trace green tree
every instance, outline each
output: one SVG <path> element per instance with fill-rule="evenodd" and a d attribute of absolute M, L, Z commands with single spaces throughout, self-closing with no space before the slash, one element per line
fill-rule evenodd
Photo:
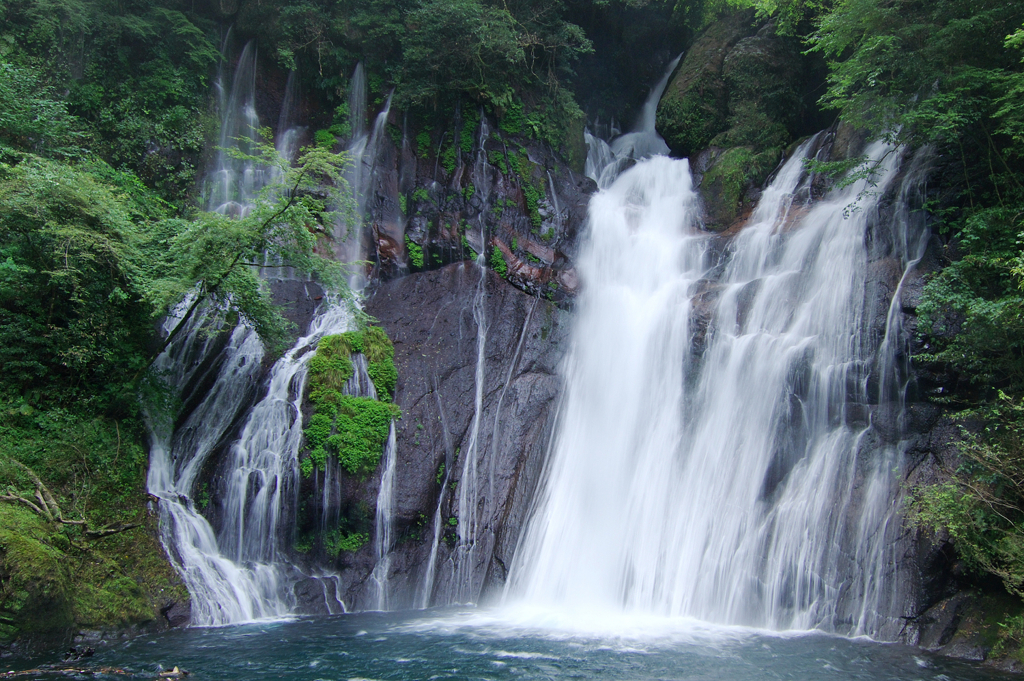
<path fill-rule="evenodd" d="M 201 213 L 192 220 L 170 219 L 157 226 L 159 236 L 154 241 L 154 272 L 149 299 L 160 315 L 186 297 L 195 294 L 182 320 L 166 338 L 163 347 L 170 343 L 200 305 L 212 303 L 238 313 L 272 347 L 282 340 L 287 323 L 272 303 L 265 283 L 258 275 L 258 268 L 290 266 L 315 276 L 330 290 L 347 298 L 343 264 L 317 253 L 318 240 L 331 241 L 336 223 L 352 226 L 354 218 L 353 203 L 342 175 L 348 161 L 347 154 L 336 154 L 318 145 L 302 149 L 294 165 L 281 158 L 271 144 L 264 143 L 252 154 L 233 152 L 236 156 L 257 162 L 280 177 L 280 182 L 264 187 L 245 216 L 236 218 L 214 213 Z"/>

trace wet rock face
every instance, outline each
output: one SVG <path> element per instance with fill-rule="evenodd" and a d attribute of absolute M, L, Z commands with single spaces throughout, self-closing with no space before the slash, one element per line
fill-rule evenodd
<path fill-rule="evenodd" d="M 393 546 L 389 579 L 390 608 L 410 607 L 422 603 L 425 576 L 437 533 L 435 580 L 429 593 L 429 604 L 485 598 L 502 586 L 552 430 L 556 401 L 561 385 L 556 370 L 564 352 L 568 314 L 552 303 L 522 293 L 488 270 L 481 281 L 481 268 L 466 262 L 384 283 L 366 300 L 365 311 L 377 319 L 394 343 L 399 378 L 394 401 L 404 413 L 397 425 L 397 473 L 395 479 Z M 369 576 L 376 561 L 372 542 L 357 552 L 342 554 L 340 595 L 349 609 L 375 608 L 376 590 Z M 471 556 L 462 562 L 466 577 L 461 583 L 454 574 L 457 519 L 475 511 L 459 506 L 465 496 L 477 499 L 475 510 L 479 525 Z M 372 475 L 360 488 L 346 490 L 358 502 L 375 508 L 381 475 Z M 479 414 L 476 400 L 481 311 L 484 331 L 481 396 Z"/>
<path fill-rule="evenodd" d="M 374 263 L 370 276 L 384 281 L 475 259 L 480 255 L 512 285 L 532 295 L 567 303 L 576 294 L 573 263 L 580 231 L 585 222 L 588 201 L 597 186 L 545 144 L 500 130 L 494 122 L 469 112 L 452 120 L 450 129 L 413 130 L 383 139 L 376 163 L 365 238 Z M 402 122 L 394 119 L 388 126 L 397 131 Z"/>

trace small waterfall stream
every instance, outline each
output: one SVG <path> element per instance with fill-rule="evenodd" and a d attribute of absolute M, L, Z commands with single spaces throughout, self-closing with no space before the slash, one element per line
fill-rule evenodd
<path fill-rule="evenodd" d="M 397 462 L 397 442 L 395 425 L 392 421 L 382 459 L 382 475 L 376 504 L 375 517 L 374 542 L 376 564 L 371 575 L 376 590 L 376 610 L 389 611 L 389 580 L 391 563 L 390 553 L 394 543 L 393 533 L 394 493 Z"/>
<path fill-rule="evenodd" d="M 480 437 L 484 395 L 488 322 L 486 311 L 486 265 L 487 235 L 486 216 L 482 212 L 475 219 L 479 232 L 480 251 L 475 262 L 479 275 L 472 304 L 472 314 L 476 329 L 476 359 L 474 371 L 474 410 L 466 449 L 451 461 L 446 461 L 446 470 L 434 517 L 432 543 L 418 600 L 419 606 L 424 608 L 435 602 L 446 604 L 473 602 L 479 594 L 481 585 L 475 582 L 478 536 L 481 530 L 481 519 L 487 517 L 488 505 L 493 503 L 493 494 L 482 488 L 481 466 L 490 471 L 489 448 L 481 448 Z M 457 540 L 446 567 L 453 573 L 447 594 L 434 594 L 438 566 L 437 561 L 443 526 L 442 512 L 448 499 L 447 489 L 454 472 L 453 467 L 461 461 L 455 505 Z M 491 170 L 484 145 L 491 133 L 485 116 L 481 114 L 476 158 L 471 172 L 471 181 L 482 205 L 486 207 L 492 187 Z"/>
<path fill-rule="evenodd" d="M 585 174 L 596 182 L 601 190 L 607 189 L 630 160 L 640 160 L 669 153 L 668 144 L 656 133 L 656 119 L 657 107 L 673 73 L 683 56 L 679 55 L 669 63 L 662 77 L 652 88 L 631 131 L 614 137 L 610 143 L 594 135 L 588 129 L 583 135 L 588 148 L 588 154 L 585 164 Z M 609 130 L 614 135 L 617 131 L 613 123 Z"/>
<path fill-rule="evenodd" d="M 157 360 L 155 366 L 190 410 L 182 424 L 154 416 L 150 420 L 152 443 L 148 488 L 160 500 L 162 540 L 192 596 L 192 624 L 217 625 L 290 615 L 297 607 L 293 584 L 307 576 L 288 562 L 285 549 L 294 539 L 294 515 L 298 505 L 299 455 L 303 434 L 302 403 L 308 362 L 320 338 L 352 329 L 352 307 L 344 302 L 325 305 L 311 323 L 307 332 L 270 370 L 265 393 L 248 412 L 238 435 L 230 445 L 220 501 L 223 512 L 216 532 L 193 499 L 208 492 L 196 488 L 211 454 L 222 446 L 253 397 L 261 371 L 263 348 L 255 333 L 243 325 L 228 329 L 221 311 L 207 305 Z M 207 207 L 215 211 L 244 218 L 259 191 L 280 181 L 276 174 L 254 162 L 233 158 L 226 148 L 233 147 L 249 152 L 257 140 L 259 121 L 254 108 L 256 52 L 251 42 L 242 49 L 228 92 L 223 68 L 217 84 L 221 106 L 221 147 L 208 181 Z M 395 441 L 393 423 L 384 465 L 377 520 L 379 604 L 386 609 L 391 497 L 395 472 Z M 369 136 L 362 132 L 360 154 L 355 163 L 356 224 L 362 225 L 368 188 L 372 180 L 376 149 L 389 109 L 385 107 Z M 302 131 L 291 121 L 297 93 L 293 74 L 289 74 L 276 146 L 284 158 L 294 158 Z M 337 509 L 338 466 L 333 460 L 320 479 L 324 513 Z M 336 574 L 312 574 L 323 586 L 326 612 L 344 612 Z M 376 397 L 362 356 L 356 356 L 356 372 L 345 390 L 347 394 Z M 356 72 L 352 105 L 360 120 L 365 117 L 364 90 Z M 189 300 L 164 322 L 164 334 L 175 328 Z M 361 230 L 356 228 L 350 242 L 358 244 Z"/>

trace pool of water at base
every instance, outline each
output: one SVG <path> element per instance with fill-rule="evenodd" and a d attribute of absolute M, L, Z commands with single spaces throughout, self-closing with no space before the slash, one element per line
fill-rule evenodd
<path fill-rule="evenodd" d="M 580 616 L 571 619 L 555 613 L 465 608 L 394 613 L 359 613 L 327 617 L 260 622 L 226 627 L 183 629 L 98 647 L 94 656 L 73 665 L 83 672 L 42 671 L 18 678 L 156 679 L 159 673 L 177 666 L 190 673 L 189 680 L 322 680 L 544 679 L 753 681 L 782 679 L 798 681 L 840 680 L 901 681 L 919 680 L 974 681 L 1015 678 L 971 663 L 947 659 L 906 646 L 813 633 L 775 633 L 674 619 Z M 43 660 L 0 661 L 0 672 L 40 668 Z"/>

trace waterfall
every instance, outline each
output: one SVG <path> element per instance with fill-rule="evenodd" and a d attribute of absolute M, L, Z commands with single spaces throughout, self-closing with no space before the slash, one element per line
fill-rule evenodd
<path fill-rule="evenodd" d="M 350 80 L 348 98 L 349 114 L 352 132 L 351 140 L 354 142 L 366 136 L 366 80 L 364 68 L 361 62 L 357 62 Z"/>
<path fill-rule="evenodd" d="M 368 256 L 366 220 L 369 213 L 368 206 L 371 196 L 375 168 L 380 146 L 390 112 L 392 93 L 388 97 L 382 111 L 376 116 L 373 127 L 368 133 L 365 125 L 366 97 L 364 72 L 361 62 L 356 66 L 350 82 L 349 105 L 353 131 L 348 149 L 351 165 L 345 176 L 352 190 L 355 207 L 355 215 L 343 217 L 335 227 L 335 242 L 339 245 L 336 250 L 339 259 L 344 262 L 364 262 Z M 362 290 L 367 281 L 362 268 L 355 268 L 349 279 L 349 285 L 352 290 Z"/>
<path fill-rule="evenodd" d="M 584 130 L 584 139 L 588 149 L 588 153 L 585 163 L 585 175 L 596 182 L 601 189 L 606 189 L 611 181 L 603 178 L 605 169 L 611 166 L 616 160 L 614 153 L 606 141 L 593 135 L 589 130 Z M 611 174 L 617 176 L 617 171 Z"/>
<path fill-rule="evenodd" d="M 656 155 L 667 155 L 670 149 L 656 131 L 656 117 L 657 107 L 672 75 L 682 58 L 680 53 L 668 66 L 661 79 L 655 84 L 644 103 L 635 125 L 631 131 L 614 139 L 611 145 L 612 151 L 617 158 L 643 159 Z"/>
<path fill-rule="evenodd" d="M 202 382 L 199 371 L 217 376 L 214 383 L 181 426 L 151 418 L 152 439 L 148 490 L 160 499 L 161 533 L 165 546 L 192 597 L 192 624 L 217 625 L 291 614 L 295 605 L 290 587 L 298 573 L 282 561 L 282 543 L 290 540 L 290 528 L 281 523 L 282 515 L 294 507 L 298 478 L 298 453 L 302 433 L 301 402 L 309 350 L 324 335 L 346 331 L 351 316 L 346 305 L 331 306 L 312 323 L 310 331 L 271 369 L 268 394 L 253 407 L 237 440 L 231 445 L 229 471 L 222 499 L 225 517 L 220 533 L 216 533 L 193 501 L 200 473 L 214 449 L 226 437 L 250 397 L 260 372 L 263 349 L 255 333 L 242 325 L 228 332 L 218 311 L 207 309 L 158 357 L 155 368 L 168 377 L 169 386 L 182 396 Z M 171 314 L 163 326 L 167 334 L 181 318 Z M 223 349 L 214 340 L 218 331 L 231 337 Z"/>
<path fill-rule="evenodd" d="M 487 450 L 480 448 L 480 429 L 483 412 L 486 348 L 488 325 L 486 314 L 486 251 L 488 243 L 486 236 L 486 216 L 483 211 L 477 216 L 482 249 L 477 259 L 480 275 L 472 306 L 473 316 L 477 329 L 477 353 L 475 371 L 474 411 L 468 444 L 463 455 L 463 466 L 459 480 L 457 541 L 454 557 L 456 567 L 454 592 L 448 597 L 456 602 L 467 603 L 477 599 L 480 585 L 472 583 L 475 570 L 477 537 L 480 530 L 481 517 L 487 512 L 480 507 L 493 502 L 492 496 L 485 493 L 481 500 L 481 481 L 479 470 L 484 461 L 479 460 L 487 455 Z M 470 179 L 482 206 L 487 206 L 491 188 L 491 174 L 484 146 L 490 132 L 486 118 L 481 111 L 477 153 Z"/>
<path fill-rule="evenodd" d="M 192 624 L 218 625 L 292 614 L 296 606 L 293 584 L 306 576 L 285 556 L 294 538 L 294 515 L 298 506 L 299 471 L 298 456 L 302 441 L 302 406 L 307 364 L 320 338 L 351 330 L 352 307 L 343 303 L 324 306 L 304 336 L 270 369 L 265 393 L 249 411 L 262 370 L 263 348 L 255 333 L 246 326 L 226 327 L 224 312 L 210 305 L 201 308 L 155 362 L 155 370 L 166 377 L 172 393 L 183 402 L 181 424 L 155 411 L 149 418 L 152 440 L 148 490 L 160 499 L 162 542 L 192 596 Z M 221 145 L 207 183 L 207 207 L 223 213 L 244 218 L 260 190 L 281 180 L 279 176 L 259 164 L 232 158 L 229 146 L 248 153 L 257 139 L 259 121 L 254 109 L 256 53 L 250 42 L 241 53 L 228 91 L 223 64 L 217 84 L 221 109 Z M 212 453 L 229 443 L 219 503 L 222 512 L 216 532 L 194 500 L 211 492 L 197 488 Z M 302 130 L 292 125 L 298 87 L 293 72 L 289 77 L 279 121 L 277 150 L 285 159 L 294 157 Z M 327 612 L 344 611 L 336 574 L 316 574 L 323 587 Z M 357 356 L 355 373 L 346 394 L 376 396 L 364 362 Z M 337 491 L 337 463 L 331 460 L 323 479 L 324 513 L 339 506 L 330 502 Z M 390 540 L 389 501 L 382 522 L 381 562 L 386 565 L 381 597 L 386 603 L 386 566 Z M 179 323 L 189 301 L 185 301 L 164 322 L 165 335 Z M 388 112 L 384 109 L 369 139 L 370 150 L 381 133 Z M 359 167 L 367 164 L 366 185 L 373 171 L 373 151 L 360 156 Z M 394 477 L 393 437 L 389 476 Z M 244 415 L 240 432 L 233 436 L 233 430 Z"/>
<path fill-rule="evenodd" d="M 453 474 L 455 459 L 450 443 L 446 442 L 445 470 L 432 523 L 433 530 L 431 547 L 423 580 L 417 596 L 416 606 L 423 610 L 430 606 L 435 584 L 438 553 L 442 535 L 443 523 L 442 513 L 448 498 L 449 483 Z M 436 389 L 434 393 L 445 430 L 447 434 L 447 424 L 444 418 L 444 406 Z"/>
<path fill-rule="evenodd" d="M 299 94 L 299 81 L 296 70 L 291 70 L 289 74 L 286 83 L 284 96 L 278 121 L 275 147 L 279 155 L 284 159 L 291 161 L 296 158 L 302 138 L 304 127 L 297 126 L 295 120 L 295 112 L 298 106 Z M 280 177 L 276 176 L 270 179 L 270 184 L 276 184 L 280 181 Z"/>
<path fill-rule="evenodd" d="M 606 189 L 630 160 L 638 160 L 669 153 L 669 148 L 662 138 L 656 133 L 656 117 L 657 107 L 673 73 L 681 60 L 681 54 L 669 63 L 660 80 L 653 86 L 644 103 L 633 129 L 628 133 L 616 137 L 609 143 L 594 135 L 588 129 L 584 133 L 584 138 L 588 148 L 588 154 L 585 165 L 585 174 L 596 182 L 601 189 Z M 616 130 L 613 120 L 612 131 Z"/>
<path fill-rule="evenodd" d="M 228 430 L 245 404 L 259 371 L 263 350 L 255 334 L 244 327 L 225 329 L 221 316 L 204 309 L 192 316 L 185 333 L 181 333 L 155 361 L 154 370 L 163 375 L 176 397 L 185 397 L 189 391 L 213 378 L 213 383 L 202 401 L 177 428 L 172 418 L 147 413 L 151 435 L 150 464 L 147 482 L 148 491 L 159 499 L 161 536 L 169 557 L 192 595 L 193 622 L 211 624 L 221 621 L 220 604 L 239 612 L 239 619 L 249 619 L 266 613 L 252 610 L 252 601 L 243 594 L 260 591 L 256 574 L 248 572 L 220 554 L 213 530 L 192 501 L 200 473 L 209 456 Z M 190 301 L 186 300 L 165 321 L 162 328 L 165 336 L 179 323 Z M 229 337 L 223 348 L 219 339 Z"/>
<path fill-rule="evenodd" d="M 805 195 L 802 161 L 814 145 L 806 142 L 779 172 L 747 224 L 722 252 L 722 238 L 698 230 L 698 204 L 687 161 L 653 157 L 626 171 L 591 200 L 589 233 L 577 264 L 585 284 L 565 368 L 566 386 L 557 432 L 527 526 L 513 562 L 505 598 L 582 613 L 631 611 L 779 629 L 821 628 L 842 633 L 875 635 L 899 625 L 893 578 L 900 447 L 872 437 L 868 385 L 871 369 L 893 352 L 890 342 L 877 343 L 865 318 L 869 230 L 879 227 L 878 201 L 896 175 L 899 156 L 881 142 L 866 151 L 877 165 L 873 187 L 865 179 L 795 211 L 794 197 Z M 921 256 L 920 230 L 907 238 L 905 219 L 892 222 L 905 270 Z"/>
<path fill-rule="evenodd" d="M 554 221 L 560 233 L 563 224 L 563 216 L 561 207 L 559 202 L 555 184 L 550 171 L 547 171 L 547 175 L 549 182 L 549 186 L 551 198 L 551 202 L 554 213 Z"/>

